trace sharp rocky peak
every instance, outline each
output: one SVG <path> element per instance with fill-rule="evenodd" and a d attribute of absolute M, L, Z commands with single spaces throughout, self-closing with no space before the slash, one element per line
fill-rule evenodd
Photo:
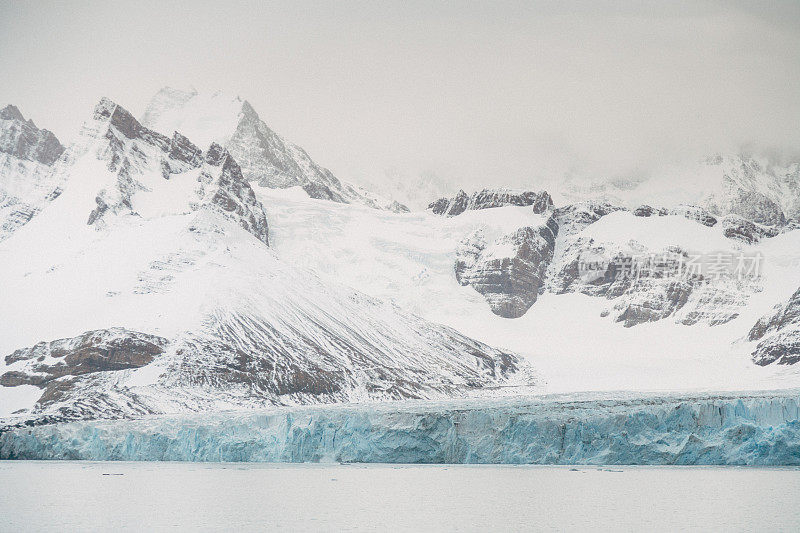
<path fill-rule="evenodd" d="M 0 110 L 0 151 L 11 155 L 19 159 L 33 161 L 47 165 L 51 165 L 64 153 L 64 148 L 53 133 L 45 129 L 39 129 L 31 119 L 26 120 L 20 110 L 15 106 L 9 104 Z"/>
<path fill-rule="evenodd" d="M 142 119 L 142 123 L 146 126 L 165 133 L 178 128 L 203 146 L 216 142 L 225 147 L 240 165 L 245 178 L 264 187 L 275 188 L 302 187 L 310 197 L 344 203 L 359 203 L 376 208 L 404 211 L 405 207 L 341 181 L 329 170 L 316 163 L 304 149 L 290 142 L 269 127 L 260 117 L 250 102 L 230 93 L 219 91 L 212 94 L 201 94 L 194 90 L 187 91 L 168 88 L 162 88 L 151 101 Z"/>
<path fill-rule="evenodd" d="M 257 120 L 261 120 L 258 114 L 251 104 L 247 100 L 243 100 L 242 105 L 242 112 L 244 116 L 253 118 Z"/>
<path fill-rule="evenodd" d="M 7 120 L 16 120 L 25 121 L 24 117 L 20 111 L 16 106 L 9 104 L 3 108 L 0 112 L 0 119 Z"/>
<path fill-rule="evenodd" d="M 499 188 L 501 189 L 484 189 L 469 195 L 461 189 L 454 198 L 441 198 L 431 203 L 428 207 L 434 214 L 448 216 L 456 216 L 468 210 L 476 210 L 508 206 L 531 207 L 535 213 L 540 214 L 553 208 L 553 201 L 550 195 L 545 191 L 524 191 Z"/>
<path fill-rule="evenodd" d="M 208 207 L 224 217 L 235 222 L 268 245 L 268 225 L 263 208 L 231 153 L 219 144 L 213 142 L 205 153 L 178 131 L 174 132 L 171 138 L 146 128 L 125 109 L 107 98 L 102 98 L 95 108 L 93 117 L 95 125 L 87 130 L 91 139 L 103 139 L 97 156 L 108 163 L 107 169 L 118 176 L 114 187 L 100 191 L 96 199 L 97 206 L 89 216 L 88 224 L 100 227 L 108 214 L 133 212 L 133 198 L 138 192 L 151 190 L 153 176 L 169 180 L 174 176 L 202 167 L 198 180 L 199 187 L 193 192 L 199 196 L 192 203 L 192 210 Z"/>

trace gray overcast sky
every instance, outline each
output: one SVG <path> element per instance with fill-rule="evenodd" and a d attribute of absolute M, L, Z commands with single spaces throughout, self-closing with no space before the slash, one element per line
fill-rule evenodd
<path fill-rule="evenodd" d="M 629 175 L 665 162 L 736 149 L 745 142 L 795 155 L 800 147 L 800 2 L 633 2 L 245 2 L 0 2 L 0 103 L 14 103 L 38 124 L 67 139 L 87 116 L 100 96 L 107 95 L 139 116 L 151 95 L 163 85 L 231 89 L 250 101 L 268 125 L 303 147 L 342 178 L 376 181 L 425 173 L 468 184 L 524 185 L 543 174 L 563 173 Z"/>

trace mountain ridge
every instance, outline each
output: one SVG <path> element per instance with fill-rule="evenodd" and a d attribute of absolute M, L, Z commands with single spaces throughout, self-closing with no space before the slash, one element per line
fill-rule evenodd
<path fill-rule="evenodd" d="M 497 349 L 348 288 L 319 280 L 316 275 L 280 259 L 270 247 L 266 210 L 232 155 L 217 143 L 203 151 L 178 131 L 169 138 L 142 126 L 126 109 L 103 97 L 81 130 L 81 136 L 54 165 L 51 176 L 62 184 L 62 192 L 0 245 L 0 272 L 8 285 L 0 315 L 0 350 L 5 352 L 0 369 L 0 406 L 33 424 L 98 417 L 133 417 L 156 413 L 249 408 L 268 405 L 412 398 L 439 398 L 491 392 L 502 385 L 534 386 L 539 380 L 529 365 L 510 352 Z"/>
<path fill-rule="evenodd" d="M 228 149 L 238 161 L 246 178 L 266 187 L 283 188 L 300 186 L 310 197 L 344 203 L 359 203 L 375 208 L 403 211 L 407 211 L 406 207 L 394 201 L 381 198 L 363 189 L 340 180 L 327 169 L 319 165 L 300 147 L 288 141 L 267 126 L 250 103 L 238 96 L 230 96 L 218 91 L 208 96 L 193 90 L 187 91 L 165 87 L 154 96 L 143 115 L 142 123 L 150 128 L 166 133 L 183 129 L 189 137 L 196 137 L 206 142 L 216 142 Z"/>

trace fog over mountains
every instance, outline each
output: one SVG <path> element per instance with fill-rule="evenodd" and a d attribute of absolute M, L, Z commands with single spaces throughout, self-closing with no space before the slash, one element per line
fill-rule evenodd
<path fill-rule="evenodd" d="M 579 188 L 617 182 L 655 181 L 669 188 L 678 175 L 681 185 L 697 182 L 697 165 L 708 157 L 747 154 L 781 167 L 798 159 L 800 107 L 795 89 L 800 83 L 800 13 L 795 2 L 694 2 L 681 4 L 584 2 L 576 6 L 536 2 L 501 2 L 494 5 L 402 4 L 391 6 L 271 4 L 241 1 L 221 16 L 218 4 L 200 1 L 188 9 L 178 5 L 51 6 L 44 11 L 19 2 L 0 5 L 0 67 L 5 74 L 0 101 L 12 103 L 66 144 L 73 140 L 87 112 L 102 95 L 120 103 L 141 119 L 154 93 L 165 85 L 180 88 L 195 86 L 205 95 L 224 87 L 246 99 L 270 128 L 305 149 L 312 159 L 340 179 L 421 208 L 413 193 L 428 180 L 450 184 L 435 197 L 496 186 L 557 192 L 552 185 L 567 181 Z M 391 192 L 399 180 L 411 194 Z M 97 31 L 115 20 L 117 31 Z"/>

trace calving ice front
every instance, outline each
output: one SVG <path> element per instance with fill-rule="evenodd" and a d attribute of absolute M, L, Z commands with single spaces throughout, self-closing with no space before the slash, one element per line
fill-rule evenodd
<path fill-rule="evenodd" d="M 75 142 L 66 148 L 11 105 L 0 112 L 0 277 L 5 283 L 0 319 L 0 415 L 0 456 L 39 458 L 350 461 L 556 462 L 794 464 L 798 456 L 796 389 L 800 382 L 800 242 L 796 165 L 778 170 L 741 156 L 734 168 L 712 160 L 720 186 L 681 205 L 653 196 L 645 206 L 588 197 L 574 202 L 564 191 L 489 189 L 432 200 L 429 209 L 419 212 L 342 181 L 267 126 L 246 100 L 217 93 L 161 89 L 139 120 L 116 102 L 100 99 Z M 739 390 L 722 395 L 651 395 L 648 390 Z M 590 400 L 555 399 L 542 394 L 596 391 Z M 191 454 L 185 451 L 201 427 L 208 440 Z M 283 411 L 262 410 L 331 403 L 348 405 Z"/>
<path fill-rule="evenodd" d="M 599 393 L 498 399 L 388 402 L 373 404 L 341 404 L 334 406 L 309 406 L 256 411 L 146 417 L 136 420 L 74 422 L 6 432 L 0 435 L 0 459 L 78 459 L 82 460 L 260 462 L 512 464 L 800 465 L 800 402 L 796 391 L 702 394 L 641 394 L 617 393 L 612 400 Z"/>

